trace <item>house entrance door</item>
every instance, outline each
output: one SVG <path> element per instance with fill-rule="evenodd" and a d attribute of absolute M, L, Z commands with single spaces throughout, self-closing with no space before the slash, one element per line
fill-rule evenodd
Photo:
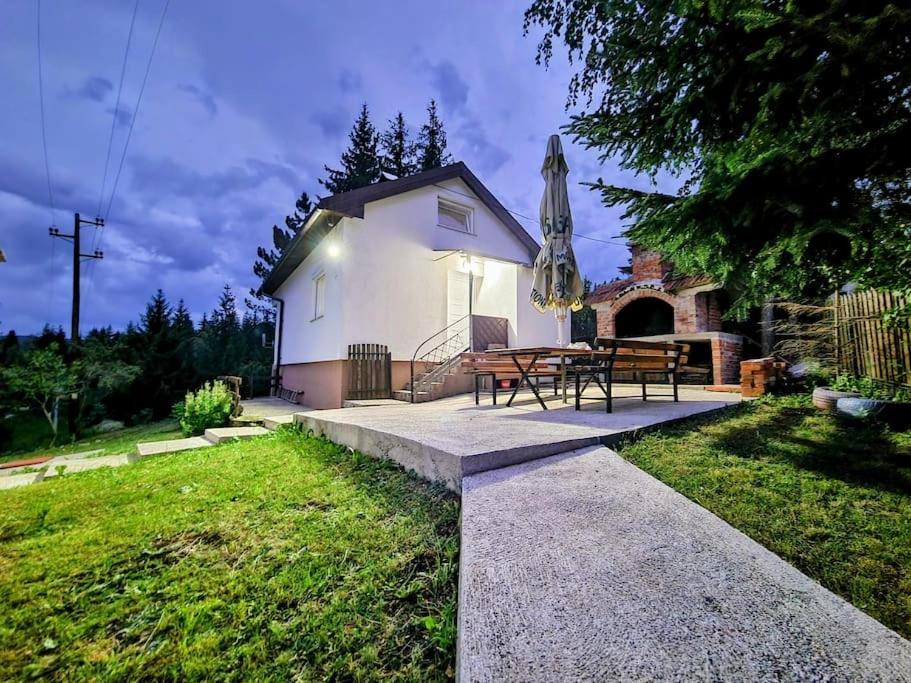
<path fill-rule="evenodd" d="M 447 325 L 451 325 L 469 314 L 469 274 L 454 270 L 448 271 L 447 290 Z"/>

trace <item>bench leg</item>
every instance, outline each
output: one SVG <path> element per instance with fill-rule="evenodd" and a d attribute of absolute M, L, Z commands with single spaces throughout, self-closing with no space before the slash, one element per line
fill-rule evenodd
<path fill-rule="evenodd" d="M 612 413 L 612 368 L 609 368 L 607 372 L 607 378 L 606 385 L 607 389 L 606 396 L 606 413 Z"/>
<path fill-rule="evenodd" d="M 575 410 L 577 411 L 581 410 L 580 395 L 580 373 L 576 370 L 575 377 Z"/>
<path fill-rule="evenodd" d="M 475 406 L 479 405 L 479 395 L 480 375 L 475 374 L 474 390 Z"/>
<path fill-rule="evenodd" d="M 646 383 L 644 380 L 644 374 L 643 376 L 643 380 L 641 384 L 642 392 L 642 401 L 646 401 L 647 400 L 647 396 Z"/>
<path fill-rule="evenodd" d="M 674 402 L 679 402 L 678 391 L 678 375 L 675 371 L 673 374 L 673 398 Z"/>
<path fill-rule="evenodd" d="M 497 405 L 497 379 L 495 374 L 491 375 L 492 391 L 492 401 L 493 405 Z"/>

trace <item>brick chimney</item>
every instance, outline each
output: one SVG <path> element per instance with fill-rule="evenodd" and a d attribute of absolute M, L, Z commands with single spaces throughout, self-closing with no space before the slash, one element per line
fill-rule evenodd
<path fill-rule="evenodd" d="M 645 249 L 635 245 L 631 245 L 632 257 L 632 276 L 635 281 L 646 280 L 661 280 L 671 269 L 671 265 L 662 260 L 661 256 L 656 252 Z"/>

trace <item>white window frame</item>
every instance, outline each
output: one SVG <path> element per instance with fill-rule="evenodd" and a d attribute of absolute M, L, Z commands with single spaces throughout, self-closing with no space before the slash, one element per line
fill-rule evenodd
<path fill-rule="evenodd" d="M 313 317 L 310 322 L 318 320 L 324 317 L 325 313 L 326 297 L 326 275 L 323 270 L 314 276 L 312 280 L 313 284 Z"/>
<path fill-rule="evenodd" d="M 474 228 L 473 213 L 472 207 L 464 205 L 443 197 L 438 197 L 437 214 L 437 225 L 439 227 L 463 234 L 472 235 L 476 235 Z M 440 210 L 445 210 L 454 213 L 460 214 L 465 217 L 466 229 L 464 230 L 444 224 L 440 221 Z"/>

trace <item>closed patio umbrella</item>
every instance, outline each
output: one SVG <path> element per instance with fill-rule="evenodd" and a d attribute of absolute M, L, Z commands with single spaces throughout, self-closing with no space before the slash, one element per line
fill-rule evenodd
<path fill-rule="evenodd" d="M 564 157 L 559 135 L 551 135 L 548 141 L 546 154 L 541 171 L 546 184 L 540 207 L 540 221 L 544 243 L 535 261 L 533 285 L 530 298 L 532 305 L 540 311 L 554 310 L 558 327 L 558 345 L 562 347 L 566 345 L 563 335 L 563 326 L 568 309 L 575 311 L 582 309 L 583 283 L 572 248 L 572 219 L 568 198 L 566 178 L 569 170 Z"/>

